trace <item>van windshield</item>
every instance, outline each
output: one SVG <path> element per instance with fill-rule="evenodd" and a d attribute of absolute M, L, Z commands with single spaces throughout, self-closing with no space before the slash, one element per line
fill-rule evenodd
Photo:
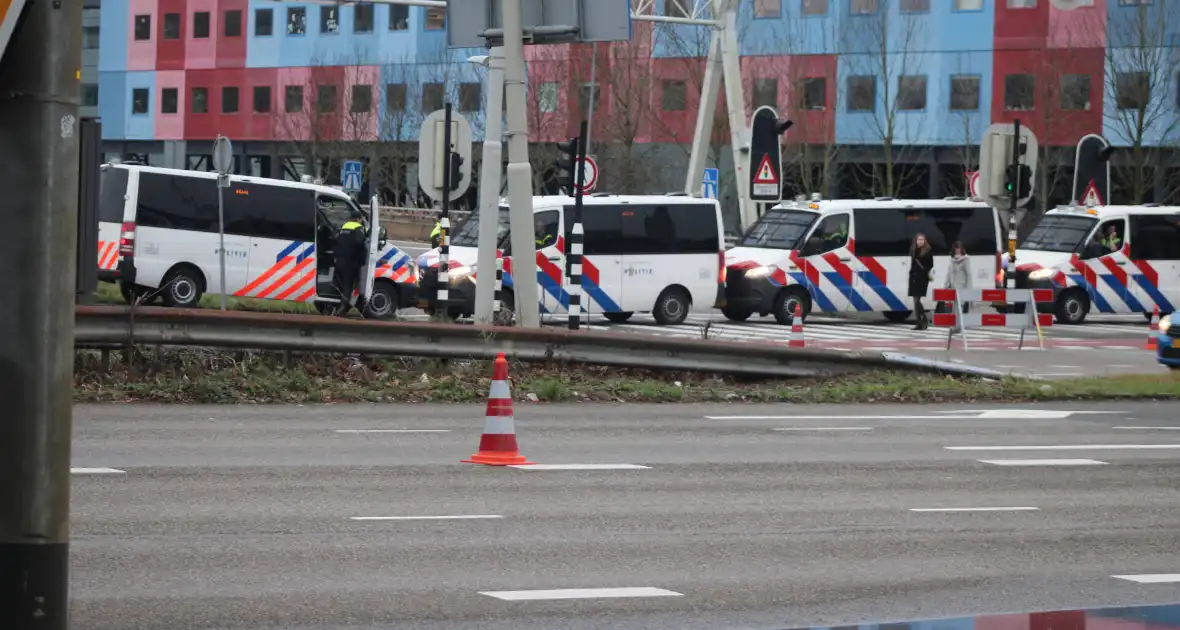
<path fill-rule="evenodd" d="M 1022 249 L 1041 251 L 1070 253 L 1076 251 L 1097 222 L 1097 218 L 1073 216 L 1050 215 L 1043 218 L 1036 227 L 1019 246 Z"/>
<path fill-rule="evenodd" d="M 477 247 L 479 235 L 479 210 L 472 211 L 467 220 L 459 226 L 452 236 L 449 242 L 450 245 L 465 247 Z M 509 229 L 509 206 L 499 206 L 499 224 L 497 232 L 497 247 L 502 249 L 507 237 Z"/>
<path fill-rule="evenodd" d="M 107 167 L 101 171 L 99 201 L 99 222 L 123 223 L 125 201 L 128 179 L 128 170 L 124 168 Z"/>
<path fill-rule="evenodd" d="M 798 244 L 819 215 L 814 212 L 781 209 L 767 211 L 747 232 L 739 242 L 739 246 L 746 247 L 791 250 L 797 248 Z"/>

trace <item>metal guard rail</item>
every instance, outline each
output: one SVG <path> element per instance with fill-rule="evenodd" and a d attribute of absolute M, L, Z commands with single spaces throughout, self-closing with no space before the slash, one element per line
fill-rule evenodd
<path fill-rule="evenodd" d="M 792 348 L 780 345 L 712 340 L 674 339 L 651 336 L 544 328 L 536 329 L 411 322 L 379 322 L 313 315 L 295 315 L 254 312 L 230 312 L 152 307 L 77 306 L 74 342 L 79 346 L 135 344 L 214 347 L 279 351 L 355 353 L 461 359 L 466 358 L 489 359 L 503 351 L 514 360 L 582 363 L 623 367 L 782 377 L 824 376 L 880 369 L 936 372 L 957 371 L 899 361 L 878 353 Z"/>

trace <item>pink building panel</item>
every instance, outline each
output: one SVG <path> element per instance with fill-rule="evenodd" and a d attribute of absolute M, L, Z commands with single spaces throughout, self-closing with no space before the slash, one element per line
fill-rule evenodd
<path fill-rule="evenodd" d="M 788 104 L 791 93 L 792 74 L 791 69 L 791 58 L 787 56 L 749 56 L 741 58 L 741 71 L 743 88 L 745 99 L 745 118 L 751 118 L 754 107 L 755 86 L 762 80 L 773 80 L 777 82 L 777 86 L 774 105 L 777 110 L 785 114 L 784 106 Z"/>
<path fill-rule="evenodd" d="M 570 108 L 576 105 L 576 92 L 572 87 L 581 83 L 571 81 L 569 74 L 568 47 L 554 47 L 534 46 L 525 50 L 543 51 L 549 48 L 562 49 L 534 55 L 529 63 L 528 78 L 528 119 L 530 139 L 540 142 L 553 142 L 565 140 L 568 135 L 569 125 L 572 118 L 569 114 Z"/>
<path fill-rule="evenodd" d="M 1063 11 L 1050 7 L 1049 15 L 1048 48 L 1106 48 L 1107 8 L 1108 0 L 1094 0 L 1093 6 L 1080 8 L 1070 11 Z"/>
<path fill-rule="evenodd" d="M 742 59 L 742 77 L 746 103 L 745 118 L 752 116 L 756 87 L 760 80 L 773 80 L 777 83 L 774 106 L 779 116 L 794 121 L 795 125 L 785 138 L 788 143 L 821 144 L 833 142 L 835 133 L 835 114 L 837 103 L 837 60 L 835 55 L 784 55 L 780 56 L 751 56 Z M 805 81 L 823 79 L 825 94 L 822 106 L 804 109 L 802 87 Z"/>
<path fill-rule="evenodd" d="M 1028 614 L 1009 614 L 1005 615 L 990 615 L 980 616 L 975 618 L 975 630 L 1030 630 L 1030 619 Z"/>
<path fill-rule="evenodd" d="M 651 120 L 646 141 L 665 143 L 690 143 L 693 137 L 701 96 L 701 90 L 704 71 L 703 58 L 658 58 L 651 61 L 651 72 L 653 80 L 649 81 L 651 93 Z M 684 93 L 684 108 L 676 109 L 678 99 L 664 92 L 680 87 L 671 82 L 683 83 Z M 718 107 L 717 120 L 724 120 L 725 113 L 722 107 Z"/>
<path fill-rule="evenodd" d="M 156 49 L 161 30 L 159 22 L 162 18 L 156 9 L 157 0 L 130 0 L 129 5 L 128 18 L 127 71 L 154 70 L 156 67 Z M 135 36 L 137 17 L 147 16 L 150 21 L 150 36 L 148 40 L 136 40 Z"/>
<path fill-rule="evenodd" d="M 156 109 L 154 120 L 155 138 L 163 140 L 179 140 L 185 138 L 185 121 L 188 108 L 188 97 L 186 83 L 186 72 L 182 70 L 175 71 L 156 71 L 156 93 L 152 100 L 153 105 Z M 162 106 L 164 101 L 163 94 L 165 89 L 175 89 L 177 93 L 177 107 L 175 113 L 164 113 Z"/>
<path fill-rule="evenodd" d="M 314 102 L 313 90 L 309 89 L 311 83 L 311 67 L 285 67 L 277 69 L 277 78 L 274 91 L 274 121 L 275 125 L 273 135 L 276 140 L 295 140 L 309 137 L 311 126 L 311 118 L 308 114 Z M 287 86 L 300 86 L 303 90 L 303 99 L 302 112 L 286 114 L 286 90 Z"/>
<path fill-rule="evenodd" d="M 343 117 L 342 139 L 348 141 L 371 141 L 377 138 L 381 92 L 381 69 L 377 66 L 346 66 L 344 70 L 343 105 L 344 119 Z M 353 112 L 353 86 L 366 85 L 370 86 L 371 97 L 368 112 Z"/>
<path fill-rule="evenodd" d="M 187 13 L 186 26 L 186 32 L 182 35 L 185 39 L 185 69 L 209 69 L 217 67 L 216 59 L 217 53 L 217 42 L 220 35 L 219 28 L 221 24 L 217 0 L 188 0 L 186 8 Z M 195 13 L 209 12 L 210 16 L 208 38 L 193 38 L 193 27 L 195 23 Z"/>

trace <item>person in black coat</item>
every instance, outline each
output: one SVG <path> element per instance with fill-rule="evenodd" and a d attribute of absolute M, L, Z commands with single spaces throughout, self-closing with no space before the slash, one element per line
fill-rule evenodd
<path fill-rule="evenodd" d="M 926 310 L 922 302 L 927 293 L 930 282 L 933 276 L 933 269 L 934 259 L 932 249 L 923 233 L 917 233 L 910 247 L 911 266 L 909 272 L 909 288 L 908 295 L 914 299 L 914 308 L 917 320 L 914 330 L 923 330 L 927 329 L 929 322 Z"/>

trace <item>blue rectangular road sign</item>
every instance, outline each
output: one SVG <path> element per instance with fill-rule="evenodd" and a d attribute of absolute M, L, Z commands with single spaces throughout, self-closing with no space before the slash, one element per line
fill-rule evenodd
<path fill-rule="evenodd" d="M 345 161 L 342 166 L 341 177 L 341 182 L 343 190 L 349 192 L 357 192 L 361 190 L 362 182 L 363 164 L 359 161 Z"/>
<path fill-rule="evenodd" d="M 703 176 L 703 195 L 705 198 L 714 199 L 718 198 L 719 178 L 719 170 L 715 168 L 705 168 Z"/>

